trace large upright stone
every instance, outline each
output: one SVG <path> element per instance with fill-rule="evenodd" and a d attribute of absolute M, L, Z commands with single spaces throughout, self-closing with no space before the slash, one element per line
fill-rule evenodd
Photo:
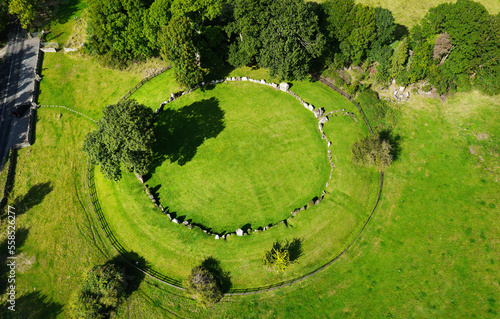
<path fill-rule="evenodd" d="M 243 230 L 242 229 L 238 229 L 237 228 L 236 233 L 238 236 L 243 236 L 244 234 Z"/>
<path fill-rule="evenodd" d="M 282 91 L 286 92 L 288 91 L 290 86 L 289 85 L 288 83 L 283 82 L 279 84 L 279 89 Z"/>
<path fill-rule="evenodd" d="M 311 105 L 305 102 L 304 101 L 303 106 L 312 112 L 314 112 L 314 106 Z"/>
<path fill-rule="evenodd" d="M 319 117 L 323 116 L 324 112 L 323 108 L 317 108 L 314 110 L 314 114 L 316 118 L 321 118 Z"/>
<path fill-rule="evenodd" d="M 321 117 L 319 121 L 320 124 L 324 124 L 324 123 L 328 122 L 329 118 L 328 120 L 328 117 Z"/>
<path fill-rule="evenodd" d="M 242 81 L 246 81 L 249 79 L 246 77 L 242 77 L 241 79 Z"/>

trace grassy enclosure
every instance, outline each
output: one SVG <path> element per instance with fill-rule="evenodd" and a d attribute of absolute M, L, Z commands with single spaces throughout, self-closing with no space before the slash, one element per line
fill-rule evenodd
<path fill-rule="evenodd" d="M 268 87 L 248 82 L 234 82 L 196 91 L 168 105 L 157 117 L 158 148 L 165 148 L 171 143 L 176 151 L 165 157 L 147 182 L 157 193 L 162 204 L 178 214 L 220 232 L 224 230 L 232 232 L 246 224 L 254 229 L 289 217 L 292 210 L 305 205 L 312 198 L 321 194 L 330 173 L 326 144 L 320 137 L 314 116 L 292 97 Z M 241 238 L 232 235 L 227 241 L 217 240 L 200 232 L 171 223 L 167 217 L 154 207 L 136 178 L 128 173 L 120 184 L 104 180 L 100 174 L 96 174 L 96 182 L 102 208 L 114 233 L 122 245 L 144 257 L 157 270 L 179 280 L 187 276 L 190 268 L 209 256 L 219 259 L 223 267 L 231 273 L 233 286 L 238 288 L 255 287 L 294 278 L 316 269 L 342 251 L 355 236 L 366 219 L 374 203 L 378 187 L 377 171 L 352 167 L 349 144 L 367 133 L 363 123 L 346 116 L 337 116 L 325 125 L 325 131 L 332 142 L 333 156 L 336 167 L 325 198 L 319 205 L 300 213 L 297 217 L 268 231 Z M 277 276 L 262 267 L 262 255 L 275 241 L 295 238 L 301 240 L 303 256 L 296 261 L 285 274 Z M 168 92 L 175 89 L 168 71 L 137 90 L 132 97 L 152 107 L 161 100 L 166 100 Z M 327 103 L 339 99 L 336 92 L 328 91 L 319 82 L 302 82 L 302 90 L 309 92 L 310 104 L 326 106 L 327 111 L 345 108 L 356 113 L 354 105 L 344 101 L 337 104 Z M 165 127 L 180 130 L 174 141 L 169 140 Z M 154 93 L 159 91 L 165 92 L 163 98 Z M 301 91 L 301 84 L 297 83 L 292 86 Z M 180 140 L 187 144 L 177 145 Z"/>
<path fill-rule="evenodd" d="M 399 147 L 398 157 L 386 173 L 381 202 L 372 219 L 354 246 L 329 268 L 302 282 L 285 288 L 257 295 L 227 297 L 210 309 L 200 309 L 179 291 L 146 277 L 134 287 L 118 309 L 117 318 L 319 318 L 340 317 L 357 318 L 462 317 L 497 318 L 500 312 L 499 269 L 500 244 L 499 149 L 499 98 L 471 92 L 456 94 L 445 101 L 413 95 L 408 103 L 397 105 L 387 104 L 381 117 L 378 109 L 364 109 L 368 117 L 389 130 Z M 351 240 L 366 217 L 376 191 L 377 172 L 353 167 L 350 158 L 351 143 L 367 134 L 364 126 L 348 117 L 335 117 L 323 128 L 333 144 L 334 181 L 328 189 L 329 197 L 320 205 L 294 219 L 289 227 L 279 226 L 268 232 L 222 242 L 170 222 L 151 204 L 134 175 L 125 174 L 122 183 L 111 183 L 96 174 L 99 198 L 116 235 L 126 247 L 137 252 L 151 265 L 177 279 L 185 279 L 190 269 L 210 254 L 220 259 L 223 268 L 229 270 L 233 285 L 243 287 L 284 280 L 304 273 L 329 260 Z M 81 150 L 83 138 L 95 125 L 65 109 L 38 109 L 36 144 L 19 152 L 14 187 L 10 203 L 17 208 L 17 308 L 14 318 L 68 318 L 68 298 L 81 283 L 84 271 L 115 256 L 89 206 L 85 177 L 86 156 Z M 98 120 L 105 105 L 115 103 L 142 78 L 139 72 L 116 71 L 101 67 L 93 59 L 60 53 L 45 54 L 39 103 L 69 106 Z M 303 255 L 283 274 L 278 276 L 263 269 L 252 273 L 250 269 L 260 269 L 259 257 L 276 239 L 303 238 Z M 325 86 L 307 80 L 292 82 L 292 90 L 316 106 L 331 111 L 343 108 L 356 112 L 352 104 Z M 169 71 L 142 86 L 133 96 L 154 109 L 178 88 Z M 437 0 L 411 5 L 409 1 L 396 2 L 363 0 L 363 4 L 380 5 L 393 11 L 396 21 L 410 27 L 423 16 L 428 8 L 442 2 Z M 217 95 L 221 109 L 224 96 L 231 102 L 231 95 L 216 88 L 176 102 L 178 109 Z M 268 79 L 267 70 L 243 68 L 232 71 L 231 75 Z M 0 267 L 0 304 L 7 300 L 5 281 L 8 269 Z M 0 220 L 2 257 L 5 259 L 7 219 Z M 215 138 L 205 140 L 189 163 L 194 164 L 206 146 L 220 138 L 225 129 Z M 54 36 L 71 28 L 71 21 L 52 26 Z M 482 0 L 492 14 L 500 11 L 497 1 Z M 70 31 L 54 40 L 62 45 Z M 13 317 L 2 308 L 0 317 Z M 158 191 L 167 190 L 166 182 Z"/>

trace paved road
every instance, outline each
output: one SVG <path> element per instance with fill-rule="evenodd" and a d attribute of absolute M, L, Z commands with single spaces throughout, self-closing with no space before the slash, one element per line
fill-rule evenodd
<path fill-rule="evenodd" d="M 37 39 L 26 40 L 26 31 L 20 28 L 19 24 L 14 24 L 11 28 L 4 61 L 0 67 L 0 170 L 9 148 L 25 140 L 28 123 L 28 112 L 20 119 L 13 117 L 12 113 L 20 104 L 33 100 L 33 94 L 36 63 L 38 55 L 38 49 L 39 43 Z"/>

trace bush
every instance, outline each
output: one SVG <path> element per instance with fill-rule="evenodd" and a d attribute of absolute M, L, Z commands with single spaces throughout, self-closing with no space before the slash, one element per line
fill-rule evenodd
<path fill-rule="evenodd" d="M 210 307 L 221 299 L 223 295 L 220 285 L 217 280 L 214 274 L 203 266 L 198 266 L 193 268 L 189 277 L 188 278 L 185 291 L 187 295 L 197 301 L 198 304 L 204 308 Z"/>
<path fill-rule="evenodd" d="M 381 139 L 379 134 L 375 135 L 372 135 L 357 142 L 353 144 L 352 151 L 353 156 L 353 160 L 356 165 L 364 165 L 370 167 L 377 167 L 379 170 L 383 171 L 392 163 L 393 157 L 391 153 L 392 147 L 390 143 L 386 140 Z"/>
<path fill-rule="evenodd" d="M 284 272 L 288 268 L 290 264 L 290 254 L 287 245 L 283 245 L 279 242 L 274 242 L 272 249 L 264 253 L 263 262 L 265 266 L 276 269 L 278 271 Z"/>
<path fill-rule="evenodd" d="M 79 291 L 78 290 L 70 303 L 70 310 L 73 318 L 105 318 L 110 316 L 115 310 L 119 303 L 126 284 L 121 272 L 112 264 L 106 264 L 104 265 L 96 266 L 89 271 L 85 276 L 85 280 Z"/>
<path fill-rule="evenodd" d="M 424 85 L 422 87 L 422 91 L 427 92 L 429 92 L 431 89 L 431 85 L 429 84 Z"/>

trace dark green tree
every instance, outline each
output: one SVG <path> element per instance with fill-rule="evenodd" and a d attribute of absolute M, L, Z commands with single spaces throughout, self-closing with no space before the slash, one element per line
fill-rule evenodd
<path fill-rule="evenodd" d="M 104 264 L 106 265 L 96 266 L 89 271 L 85 276 L 84 282 L 81 287 L 72 298 L 70 302 L 70 310 L 73 318 L 91 319 L 94 318 L 108 318 L 114 311 L 117 307 L 124 291 L 126 283 L 120 270 L 110 264 Z"/>
<path fill-rule="evenodd" d="M 158 38 L 158 36 L 162 28 L 167 26 L 170 20 L 171 16 L 171 4 L 172 0 L 155 0 L 151 6 L 147 9 L 143 16 L 144 34 L 147 38 L 149 42 L 150 47 L 156 50 L 160 50 L 160 44 Z"/>
<path fill-rule="evenodd" d="M 318 18 L 310 4 L 300 0 L 273 1 L 267 0 L 254 1 L 246 0 L 236 0 L 234 6 L 234 22 L 230 23 L 227 30 L 230 35 L 234 35 L 229 54 L 229 62 L 235 66 L 245 65 L 257 63 L 261 67 L 269 68 L 271 75 L 283 79 L 303 78 L 309 70 L 312 60 L 321 54 L 325 40 L 319 29 Z"/>
<path fill-rule="evenodd" d="M 100 165 L 101 171 L 106 178 L 117 181 L 121 179 L 121 165 L 130 172 L 135 172 L 141 175 L 147 174 L 153 159 L 153 144 L 155 140 L 152 124 L 153 120 L 153 112 L 150 108 L 138 103 L 134 100 L 128 100 L 119 104 L 106 106 L 103 111 L 103 116 L 99 122 L 97 130 L 91 132 L 86 136 L 83 149 L 89 156 L 91 163 L 95 165 Z"/>
<path fill-rule="evenodd" d="M 168 26 L 163 28 L 159 38 L 161 46 L 161 53 L 164 60 L 168 60 L 173 64 L 176 81 L 181 85 L 186 87 L 191 88 L 202 81 L 203 74 L 200 67 L 199 52 L 195 46 L 196 33 L 190 21 L 183 17 L 178 17 L 171 20 Z"/>
<path fill-rule="evenodd" d="M 261 35 L 262 45 L 259 56 L 258 61 L 261 66 L 269 69 L 272 77 L 276 76 L 281 79 L 302 79 L 306 75 L 310 68 L 310 64 L 312 59 L 320 56 L 325 42 L 323 35 L 319 31 L 318 18 L 312 10 L 311 6 L 306 3 L 302 0 L 289 0 L 287 1 L 276 1 L 272 2 L 270 9 L 275 15 L 266 25 Z"/>
<path fill-rule="evenodd" d="M 143 17 L 146 11 L 147 0 L 88 0 L 89 15 L 87 49 L 92 53 L 103 55 L 107 57 L 107 62 L 113 64 L 122 64 L 130 60 L 141 59 L 151 56 L 154 52 L 145 35 L 144 30 Z"/>
<path fill-rule="evenodd" d="M 6 29 L 9 23 L 9 4 L 8 0 L 0 0 L 0 34 L 2 34 Z"/>

